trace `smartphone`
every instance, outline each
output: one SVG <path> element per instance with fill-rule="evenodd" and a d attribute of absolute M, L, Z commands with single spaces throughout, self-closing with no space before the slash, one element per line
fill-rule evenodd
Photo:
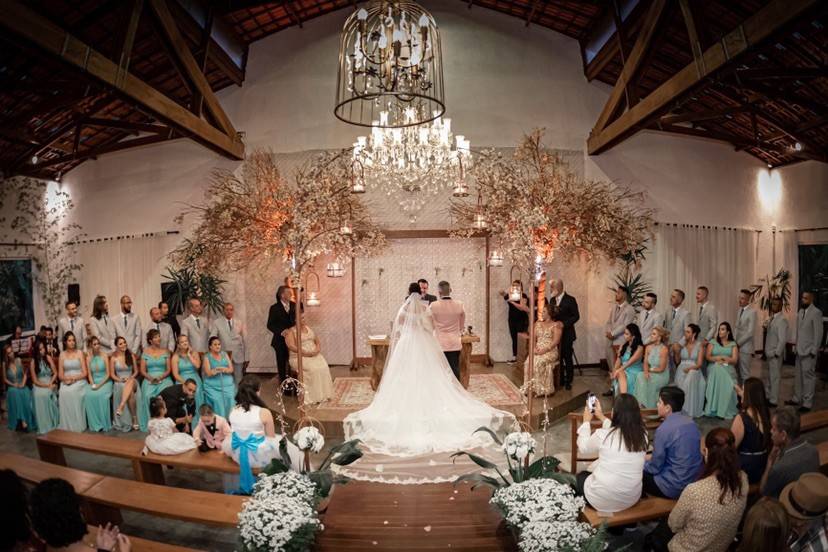
<path fill-rule="evenodd" d="M 598 400 L 596 395 L 591 392 L 589 394 L 586 402 L 588 407 L 593 414 L 595 411 L 595 405 L 597 401 Z"/>

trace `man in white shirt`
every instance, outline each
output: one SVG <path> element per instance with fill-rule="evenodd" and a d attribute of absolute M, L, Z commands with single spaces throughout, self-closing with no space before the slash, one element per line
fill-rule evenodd
<path fill-rule="evenodd" d="M 713 341 L 717 335 L 718 329 L 718 319 L 715 307 L 709 301 L 709 292 L 708 288 L 704 286 L 700 286 L 696 292 L 696 300 L 699 306 L 696 318 L 696 322 L 700 329 L 699 338 L 707 342 Z"/>
<path fill-rule="evenodd" d="M 214 321 L 211 327 L 210 335 L 218 337 L 222 346 L 222 350 L 228 353 L 234 365 L 234 379 L 237 384 L 245 373 L 249 362 L 249 356 L 245 341 L 246 329 L 242 321 L 234 317 L 234 304 L 227 302 L 224 306 L 224 316 Z"/>
<path fill-rule="evenodd" d="M 161 339 L 161 346 L 171 351 L 175 351 L 177 349 L 173 330 L 171 325 L 163 321 L 163 315 L 161 309 L 157 307 L 152 307 L 149 312 L 151 320 L 150 329 L 155 329 L 159 331 Z"/>
<path fill-rule="evenodd" d="M 121 309 L 121 313 L 113 320 L 117 336 L 125 338 L 128 347 L 131 352 L 138 357 L 140 357 L 144 341 L 144 337 L 142 331 L 142 327 L 140 319 L 136 314 L 132 312 L 132 301 L 129 296 L 123 295 L 120 301 Z"/>
<path fill-rule="evenodd" d="M 58 320 L 58 325 L 57 338 L 63 348 L 63 339 L 65 334 L 71 330 L 76 339 L 76 347 L 80 350 L 85 350 L 87 335 L 84 321 L 82 317 L 78 315 L 78 304 L 74 301 L 67 301 L 65 304 L 66 312 L 66 316 L 62 317 Z"/>
<path fill-rule="evenodd" d="M 802 293 L 801 300 L 801 307 L 797 315 L 795 385 L 794 398 L 790 401 L 785 402 L 789 405 L 800 405 L 800 412 L 809 412 L 813 405 L 813 400 L 815 384 L 815 370 L 817 355 L 822 344 L 823 334 L 823 314 L 813 303 L 814 296 L 813 292 L 807 291 Z"/>
<path fill-rule="evenodd" d="M 671 358 L 673 366 L 679 364 L 680 349 L 685 344 L 684 335 L 684 330 L 689 322 L 689 311 L 682 307 L 683 302 L 685 298 L 685 293 L 680 289 L 675 289 L 671 292 L 670 301 L 671 308 L 667 312 L 665 316 L 665 328 L 670 331 L 670 336 Z"/>
<path fill-rule="evenodd" d="M 191 314 L 181 322 L 181 335 L 185 335 L 188 337 L 190 346 L 193 350 L 203 355 L 207 352 L 208 348 L 209 332 L 209 325 L 206 317 L 202 317 L 203 309 L 201 301 L 196 298 L 191 298 L 188 302 L 188 306 Z"/>
<path fill-rule="evenodd" d="M 93 314 L 90 320 L 90 325 L 91 335 L 96 336 L 100 343 L 102 351 L 109 355 L 115 351 L 115 341 L 117 337 L 115 323 L 109 315 L 108 302 L 106 296 L 98 295 L 93 302 Z"/>
<path fill-rule="evenodd" d="M 629 304 L 627 290 L 619 285 L 615 291 L 615 304 L 610 310 L 608 318 L 605 326 L 605 336 L 607 340 L 607 358 L 609 365 L 609 369 L 613 370 L 618 352 L 624 341 L 624 331 L 627 325 L 633 322 L 635 318 L 635 309 Z"/>
<path fill-rule="evenodd" d="M 657 302 L 657 295 L 654 293 L 646 293 L 642 305 L 642 310 L 638 313 L 637 324 L 641 332 L 643 343 L 646 347 L 652 340 L 651 337 L 652 329 L 663 326 L 663 315 L 655 310 Z"/>
<path fill-rule="evenodd" d="M 739 307 L 734 325 L 733 324 L 734 338 L 739 348 L 739 369 L 737 374 L 739 378 L 739 384 L 743 385 L 745 380 L 751 376 L 750 369 L 750 365 L 754 350 L 754 336 L 756 320 L 756 311 L 749 306 L 751 297 L 750 291 L 746 289 L 741 289 L 739 296 Z"/>
<path fill-rule="evenodd" d="M 771 302 L 771 309 L 772 315 L 768 325 L 764 349 L 768 365 L 769 381 L 767 396 L 771 407 L 776 407 L 778 403 L 779 389 L 781 373 L 788 333 L 788 322 L 781 312 L 783 304 L 781 298 L 774 298 Z"/>

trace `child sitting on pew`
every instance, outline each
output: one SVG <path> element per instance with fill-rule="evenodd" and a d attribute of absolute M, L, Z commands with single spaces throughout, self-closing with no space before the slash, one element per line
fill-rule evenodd
<path fill-rule="evenodd" d="M 142 453 L 146 455 L 148 451 L 163 455 L 173 455 L 182 453 L 197 448 L 196 442 L 193 437 L 185 433 L 178 432 L 174 421 L 166 416 L 167 412 L 166 404 L 161 396 L 155 396 L 150 403 L 150 412 L 151 418 L 148 423 L 149 434 L 145 440 L 145 446 Z"/>
<path fill-rule="evenodd" d="M 210 450 L 221 450 L 222 443 L 224 439 L 230 437 L 232 431 L 229 424 L 225 418 L 215 414 L 210 405 L 205 403 L 200 406 L 199 411 L 200 420 L 193 433 L 193 437 L 201 452 L 206 452 Z"/>

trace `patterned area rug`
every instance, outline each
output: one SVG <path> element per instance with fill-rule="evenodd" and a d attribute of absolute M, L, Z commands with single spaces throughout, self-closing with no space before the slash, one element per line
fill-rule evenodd
<path fill-rule="evenodd" d="M 474 396 L 498 408 L 521 406 L 525 402 L 518 388 L 504 374 L 472 374 L 470 377 L 469 390 Z M 334 394 L 331 400 L 323 404 L 324 409 L 349 410 L 360 409 L 369 405 L 373 399 L 375 392 L 371 389 L 369 377 L 337 377 L 334 382 Z"/>

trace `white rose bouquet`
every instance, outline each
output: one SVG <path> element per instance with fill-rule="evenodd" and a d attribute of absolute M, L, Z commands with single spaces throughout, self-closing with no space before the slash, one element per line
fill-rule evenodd
<path fill-rule="evenodd" d="M 317 428 L 312 426 L 308 426 L 300 429 L 294 434 L 293 438 L 299 449 L 303 451 L 309 450 L 315 454 L 320 452 L 324 446 L 325 441 L 324 438 Z"/>
<path fill-rule="evenodd" d="M 502 448 L 508 457 L 521 463 L 535 451 L 536 441 L 529 432 L 514 432 L 507 435 L 502 444 Z"/>

